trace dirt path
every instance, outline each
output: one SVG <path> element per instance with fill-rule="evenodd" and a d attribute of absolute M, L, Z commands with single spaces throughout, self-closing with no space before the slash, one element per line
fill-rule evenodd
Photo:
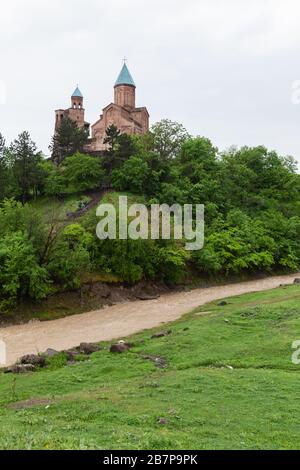
<path fill-rule="evenodd" d="M 142 330 L 152 328 L 179 318 L 184 314 L 199 306 L 211 301 L 227 297 L 255 291 L 261 291 L 277 287 L 281 284 L 291 284 L 297 275 L 275 276 L 263 279 L 222 286 L 213 287 L 165 295 L 155 300 L 131 302 L 117 305 L 99 310 L 51 321 L 0 328 L 0 337 L 6 344 L 7 353 L 6 360 L 7 365 L 14 363 L 17 359 L 26 354 L 42 352 L 50 348 L 62 350 L 74 347 L 83 342 L 89 342 L 106 341 L 127 336 Z"/>

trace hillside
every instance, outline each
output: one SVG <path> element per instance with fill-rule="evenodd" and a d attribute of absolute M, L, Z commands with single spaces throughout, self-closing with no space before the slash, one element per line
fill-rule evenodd
<path fill-rule="evenodd" d="M 23 318 L 57 318 L 60 314 L 56 307 L 56 295 L 63 315 L 78 312 L 73 303 L 78 304 L 83 311 L 98 307 L 69 296 L 70 291 L 81 294 L 87 282 L 115 282 L 131 286 L 141 283 L 159 283 L 168 287 L 205 282 L 226 280 L 298 271 L 300 264 L 300 177 L 295 160 L 262 146 L 234 148 L 221 153 L 207 137 L 192 137 L 182 125 L 165 119 L 153 125 L 148 134 L 130 136 L 122 133 L 114 125 L 107 127 L 107 150 L 100 155 L 84 154 L 79 130 L 75 123 L 67 120 L 55 136 L 58 145 L 59 155 L 54 152 L 51 159 L 45 159 L 27 132 L 23 132 L 9 146 L 0 134 L 0 322 L 6 322 L 11 316 L 16 322 L 24 311 Z M 148 209 L 159 205 L 180 210 L 177 220 L 187 207 L 192 208 L 190 224 L 183 223 L 182 232 L 173 230 L 175 217 L 171 217 L 170 230 L 161 237 L 150 216 L 146 227 L 139 223 L 138 210 L 133 207 L 132 220 L 127 219 L 123 234 L 119 234 L 118 199 L 121 194 L 129 195 L 128 206 L 134 202 L 143 203 Z M 117 219 L 109 225 L 110 233 L 108 238 L 97 236 L 96 228 L 101 221 L 106 235 L 107 217 L 96 217 L 95 209 L 100 201 L 114 203 Z M 203 222 L 198 220 L 199 204 L 205 207 L 205 233 L 203 246 Z M 155 221 L 167 222 L 167 217 L 158 217 Z M 64 127 L 66 135 L 60 133 Z"/>
<path fill-rule="evenodd" d="M 109 352 L 109 344 L 102 343 L 102 350 L 90 356 L 88 361 L 65 365 L 65 355 L 61 354 L 49 360 L 49 368 L 33 374 L 23 375 L 0 375 L 0 401 L 1 405 L 0 448 L 53 449 L 278 449 L 299 449 L 298 425 L 300 416 L 300 407 L 298 397 L 298 366 L 292 363 L 292 343 L 300 337 L 300 287 L 295 285 L 260 293 L 249 294 L 228 299 L 221 307 L 217 301 L 201 307 L 173 324 L 164 326 L 164 330 L 172 330 L 170 335 L 160 338 L 152 338 L 153 334 L 161 330 L 146 331 L 127 339 L 133 346 L 129 352 L 117 356 Z"/>

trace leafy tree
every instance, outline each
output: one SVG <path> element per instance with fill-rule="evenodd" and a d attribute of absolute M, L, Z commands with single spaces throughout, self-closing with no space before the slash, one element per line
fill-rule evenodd
<path fill-rule="evenodd" d="M 261 210 L 267 210 L 276 207 L 280 210 L 289 210 L 293 213 L 300 195 L 300 178 L 296 171 L 295 162 L 290 158 L 281 157 L 275 152 L 271 152 L 262 146 L 250 148 L 245 146 L 240 149 L 233 148 L 223 154 L 220 167 L 224 197 L 227 207 L 235 207 L 240 206 L 244 207 L 251 213 Z"/>
<path fill-rule="evenodd" d="M 172 242 L 165 246 L 159 247 L 156 252 L 155 262 L 157 271 L 159 272 L 160 278 L 164 280 L 168 284 L 175 284 L 183 280 L 186 273 L 187 263 L 190 257 L 190 255 L 184 248 L 173 245 Z"/>
<path fill-rule="evenodd" d="M 131 156 L 135 155 L 136 151 L 136 147 L 134 139 L 130 136 L 126 134 L 122 134 L 120 130 L 114 125 L 110 125 L 106 130 L 106 137 L 104 141 L 105 144 L 108 145 L 108 150 L 104 153 L 103 160 L 103 167 L 107 172 L 109 176 L 114 169 L 118 168 Z"/>
<path fill-rule="evenodd" d="M 106 129 L 106 136 L 104 140 L 104 144 L 109 146 L 109 152 L 113 153 L 114 154 L 116 150 L 119 140 L 120 134 L 121 136 L 121 131 L 113 124 Z"/>
<path fill-rule="evenodd" d="M 155 145 L 154 142 L 154 134 L 151 132 L 149 132 L 145 134 L 138 134 L 131 136 L 132 141 L 133 140 L 136 151 L 136 154 L 145 156 L 149 154 L 154 152 Z"/>
<path fill-rule="evenodd" d="M 157 123 L 152 126 L 151 131 L 154 137 L 154 150 L 158 152 L 162 159 L 170 159 L 175 157 L 179 154 L 182 145 L 190 136 L 185 128 L 180 124 L 167 119 L 164 119 Z"/>
<path fill-rule="evenodd" d="M 123 166 L 119 169 L 115 169 L 112 173 L 112 184 L 114 188 L 120 191 L 124 191 L 129 190 L 134 193 L 138 194 L 143 192 L 145 186 L 150 175 L 150 170 L 146 162 L 142 159 L 138 157 L 132 157 L 125 162 Z"/>
<path fill-rule="evenodd" d="M 1 133 L 0 134 L 0 200 L 1 200 L 8 196 L 9 190 L 9 182 L 10 174 L 7 162 L 6 153 L 6 149 L 5 140 Z"/>
<path fill-rule="evenodd" d="M 67 182 L 64 173 L 64 168 L 61 166 L 57 166 L 51 161 L 46 161 L 41 163 L 42 170 L 45 172 L 46 176 L 44 180 L 44 184 L 43 191 L 45 195 L 49 196 L 60 197 L 67 193 Z"/>
<path fill-rule="evenodd" d="M 31 243 L 40 259 L 43 253 L 48 234 L 47 235 L 48 228 L 45 224 L 39 212 L 35 210 L 28 204 L 23 205 L 19 202 L 12 199 L 10 200 L 4 200 L 0 207 L 0 238 L 20 231 L 26 234 L 30 243 Z"/>
<path fill-rule="evenodd" d="M 0 239 L 0 310 L 5 311 L 10 308 L 16 306 L 17 302 L 28 297 L 33 300 L 40 300 L 45 297 L 50 291 L 50 284 L 47 270 L 39 265 L 37 254 L 26 233 L 18 231 L 5 236 Z"/>
<path fill-rule="evenodd" d="M 53 280 L 61 285 L 65 288 L 79 288 L 81 285 L 83 275 L 90 270 L 91 264 L 90 255 L 88 249 L 91 242 L 91 238 L 80 225 L 75 224 L 65 228 L 55 244 L 54 248 L 50 254 L 47 268 Z"/>
<path fill-rule="evenodd" d="M 226 220 L 218 219 L 207 235 L 204 249 L 193 254 L 193 258 L 199 270 L 204 272 L 224 274 L 228 274 L 237 273 L 245 271 L 270 271 L 275 265 L 275 260 L 276 244 L 274 240 L 259 220 L 252 219 L 238 209 L 229 213 Z"/>
<path fill-rule="evenodd" d="M 62 120 L 58 129 L 52 138 L 52 142 L 49 148 L 52 153 L 52 159 L 56 165 L 60 165 L 66 157 L 70 156 L 78 152 L 82 152 L 85 144 L 87 143 L 88 137 L 88 132 L 84 129 L 80 129 L 74 121 L 67 117 L 62 119 Z"/>
<path fill-rule="evenodd" d="M 104 172 L 101 165 L 101 160 L 98 158 L 79 153 L 72 156 L 65 159 L 64 164 L 64 170 L 63 175 L 70 189 L 75 192 L 78 192 L 95 189 L 100 187 L 104 177 Z"/>
<path fill-rule="evenodd" d="M 9 150 L 10 154 L 13 176 L 15 180 L 18 194 L 24 204 L 29 198 L 31 194 L 36 192 L 38 177 L 39 179 L 39 163 L 41 162 L 42 158 L 41 154 L 37 152 L 36 144 L 31 139 L 29 133 L 25 131 L 19 135 L 17 139 L 12 143 Z"/>

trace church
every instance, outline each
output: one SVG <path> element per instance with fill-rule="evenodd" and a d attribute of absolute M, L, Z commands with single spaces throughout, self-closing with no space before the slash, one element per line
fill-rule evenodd
<path fill-rule="evenodd" d="M 104 141 L 106 134 L 106 129 L 113 124 L 123 133 L 131 134 L 146 134 L 149 130 L 149 114 L 146 107 L 136 107 L 136 85 L 125 62 L 118 77 L 114 87 L 114 101 L 104 108 L 100 117 L 92 126 L 85 120 L 85 112 L 82 93 L 77 86 L 71 98 L 71 107 L 67 109 L 60 109 L 55 111 L 56 120 L 55 121 L 55 131 L 59 128 L 60 123 L 63 118 L 67 117 L 76 122 L 79 128 L 84 129 L 91 135 L 86 146 L 85 150 L 91 152 L 100 152 L 107 149 Z"/>

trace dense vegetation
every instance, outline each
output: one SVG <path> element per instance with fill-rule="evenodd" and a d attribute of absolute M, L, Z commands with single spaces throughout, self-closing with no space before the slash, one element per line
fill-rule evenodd
<path fill-rule="evenodd" d="M 143 279 L 159 279 L 171 284 L 182 281 L 189 272 L 194 276 L 224 276 L 241 273 L 282 270 L 298 270 L 300 263 L 300 176 L 297 172 L 295 161 L 290 157 L 283 157 L 261 146 L 253 148 L 231 148 L 221 154 L 206 137 L 191 137 L 181 125 L 165 120 L 157 123 L 147 135 L 131 137 L 121 133 L 113 126 L 107 129 L 107 150 L 101 157 L 83 154 L 83 150 L 87 135 L 66 119 L 52 143 L 52 159 L 45 159 L 25 131 L 9 146 L 5 144 L 4 138 L 0 135 L 0 311 L 6 311 L 24 299 L 40 300 L 54 290 L 80 287 L 85 272 L 101 272 L 114 274 L 121 280 L 133 283 Z M 108 187 L 150 204 L 155 203 L 205 204 L 206 237 L 204 250 L 189 253 L 184 249 L 183 242 L 159 240 L 98 240 L 95 233 L 97 221 L 94 210 L 73 221 L 63 221 L 51 210 L 46 216 L 38 210 L 38 201 L 44 199 L 62 201 L 74 194 L 88 195 L 92 191 L 99 191 Z"/>
<path fill-rule="evenodd" d="M 143 332 L 128 339 L 134 346 L 127 354 L 111 355 L 108 344 L 102 344 L 103 349 L 92 355 L 88 361 L 66 366 L 66 355 L 62 353 L 49 360 L 49 367 L 33 374 L 14 376 L 0 374 L 0 449 L 248 449 L 299 449 L 299 421 L 300 417 L 298 365 L 292 364 L 292 342 L 299 337 L 300 327 L 299 286 L 292 286 L 262 293 L 250 294 L 229 299 L 226 306 L 220 307 L 217 302 L 204 306 L 171 325 L 172 335 L 158 339 L 151 339 L 152 331 Z M 143 356 L 164 358 L 166 365 L 162 370 Z"/>

